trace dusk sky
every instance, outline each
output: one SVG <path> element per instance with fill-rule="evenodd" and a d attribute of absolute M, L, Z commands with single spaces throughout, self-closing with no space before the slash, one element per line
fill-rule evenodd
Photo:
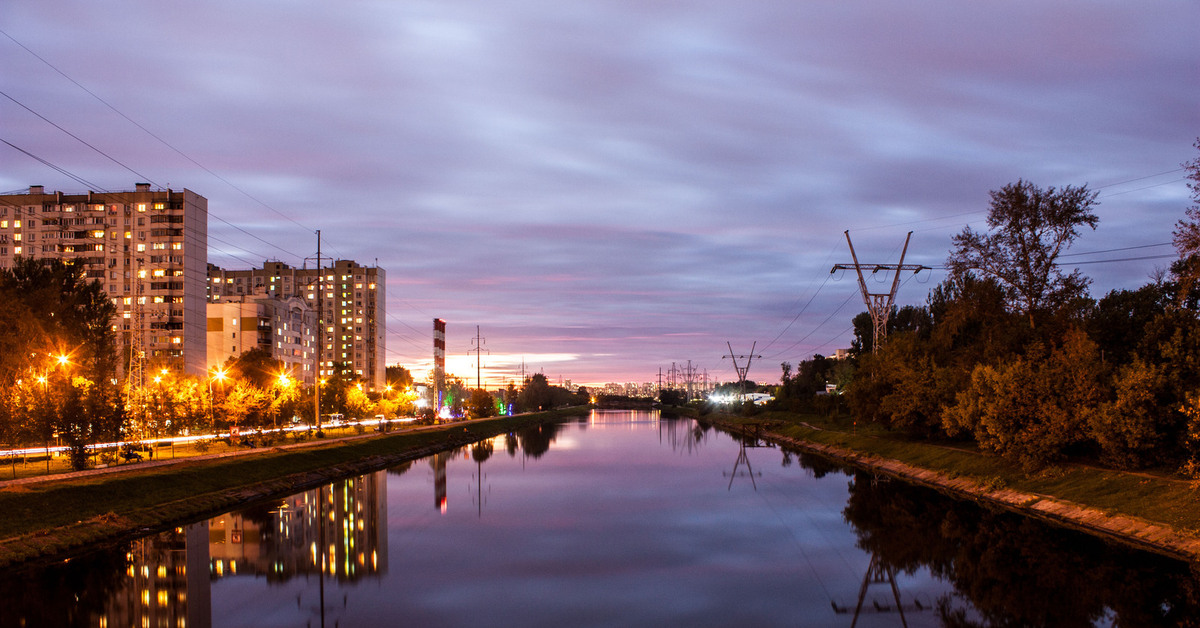
<path fill-rule="evenodd" d="M 750 379 L 777 382 L 781 364 L 850 346 L 852 316 L 865 310 L 853 273 L 830 274 L 831 265 L 851 261 L 843 232 L 848 229 L 863 262 L 897 263 L 906 232 L 914 231 L 906 262 L 940 267 L 962 227 L 984 228 L 990 191 L 1022 178 L 1042 187 L 1086 184 L 1099 192 L 1099 228 L 1085 233 L 1066 257 L 1093 279 L 1092 295 L 1138 286 L 1170 262 L 1172 229 L 1190 203 L 1181 164 L 1200 155 L 1193 145 L 1200 133 L 1200 2 L 1178 1 L 833 2 L 497 1 L 200 2 L 5 0 L 0 15 L 0 192 L 19 192 L 34 184 L 69 193 L 133 189 L 135 182 L 195 191 L 209 200 L 209 262 L 231 269 L 259 267 L 268 259 L 299 266 L 315 254 L 318 228 L 326 254 L 384 268 L 387 274 L 387 360 L 424 376 L 432 357 L 432 318 L 446 318 L 449 370 L 474 384 L 472 342 L 477 324 L 486 340 L 483 367 L 492 384 L 518 378 L 520 368 L 583 384 L 646 381 L 687 360 L 713 380 L 736 380 L 726 343 L 742 354 L 758 342 Z M 938 269 L 905 278 L 897 304 L 920 304 L 945 274 Z"/>

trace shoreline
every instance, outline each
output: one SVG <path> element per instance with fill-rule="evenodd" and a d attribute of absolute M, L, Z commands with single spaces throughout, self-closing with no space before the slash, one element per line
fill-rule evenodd
<path fill-rule="evenodd" d="M 1065 527 L 1186 562 L 1200 562 L 1200 536 L 1171 526 L 1130 515 L 1107 513 L 1099 509 L 1052 496 L 1006 488 L 991 488 L 978 479 L 961 476 L 953 477 L 946 473 L 918 467 L 901 461 L 851 449 L 787 436 L 767 428 L 751 431 L 742 425 L 710 416 L 696 418 L 702 422 L 734 434 L 758 437 L 801 452 L 815 454 L 856 468 L 881 474 L 938 491 L 959 499 L 968 499 Z"/>
<path fill-rule="evenodd" d="M 121 473 L 87 473 L 64 478 L 52 477 L 36 482 L 11 482 L 0 487 L 0 496 L 13 500 L 37 501 L 41 490 L 102 490 L 112 483 L 149 484 L 154 481 L 170 480 L 172 473 L 211 473 L 213 482 L 204 490 L 176 499 L 168 498 L 125 511 L 109 510 L 67 524 L 29 530 L 0 539 L 0 568 L 25 568 L 62 560 L 70 555 L 86 552 L 89 547 L 110 545 L 255 503 L 305 490 L 348 477 L 374 472 L 439 452 L 460 447 L 531 425 L 574 419 L 581 409 L 451 423 L 438 427 L 312 443 L 302 447 L 273 447 L 221 455 L 182 459 L 167 465 L 126 469 Z M 246 482 L 223 483 L 217 476 L 234 465 L 247 465 L 264 474 L 285 461 L 304 466 L 315 454 L 333 461 L 315 460 L 310 468 Z"/>

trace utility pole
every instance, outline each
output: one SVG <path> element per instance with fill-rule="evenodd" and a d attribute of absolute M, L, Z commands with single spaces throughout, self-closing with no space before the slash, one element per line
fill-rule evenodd
<path fill-rule="evenodd" d="M 477 365 L 477 388 L 482 390 L 481 379 L 481 353 L 487 351 L 483 348 L 482 343 L 486 339 L 482 339 L 480 335 L 480 328 L 477 324 L 477 334 L 473 341 L 474 347 L 467 353 L 475 353 Z"/>
<path fill-rule="evenodd" d="M 323 334 L 324 330 L 323 311 L 323 304 L 325 297 L 323 286 L 323 262 L 326 258 L 332 262 L 332 258 L 323 257 L 321 251 L 321 231 L 316 229 L 317 243 L 317 250 L 316 257 L 305 258 L 305 267 L 310 260 L 315 261 L 317 272 L 317 278 L 315 299 L 317 304 L 316 335 L 317 346 L 314 355 L 314 414 L 318 436 L 322 431 L 320 404 L 321 366 L 324 347 Z"/>
<path fill-rule="evenodd" d="M 908 231 L 899 264 L 880 264 L 868 265 L 872 274 L 881 271 L 894 271 L 894 276 L 890 291 L 886 293 L 870 293 L 863 275 L 863 265 L 859 263 L 847 229 L 845 234 L 853 259 L 853 265 L 835 264 L 831 270 L 831 274 L 837 271 L 853 267 L 857 273 L 860 290 L 873 324 L 873 339 L 872 352 L 876 352 L 887 335 L 887 325 L 899 285 L 901 272 L 908 270 L 917 273 L 928 268 L 923 266 L 903 263 L 912 233 Z"/>
<path fill-rule="evenodd" d="M 749 355 L 735 355 L 730 344 L 727 340 L 727 346 L 730 352 L 729 354 L 722 356 L 722 358 L 730 358 L 738 375 L 740 388 L 739 403 L 743 402 L 745 391 L 746 376 L 753 359 L 763 357 L 760 355 L 755 355 L 756 341 L 752 344 L 752 349 Z M 744 367 L 738 365 L 738 359 L 745 359 L 746 362 Z"/>

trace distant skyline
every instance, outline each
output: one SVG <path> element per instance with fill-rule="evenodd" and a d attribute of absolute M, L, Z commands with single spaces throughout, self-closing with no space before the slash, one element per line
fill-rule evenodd
<path fill-rule="evenodd" d="M 654 381 L 659 370 L 688 361 L 715 380 L 737 379 L 727 351 L 760 353 L 748 376 L 759 382 L 778 381 L 780 365 L 849 346 L 851 318 L 864 309 L 853 273 L 829 274 L 832 265 L 851 261 L 842 231 L 850 230 L 860 261 L 896 263 L 906 232 L 914 231 L 906 262 L 941 267 L 953 236 L 967 225 L 983 229 L 989 192 L 1022 178 L 1042 187 L 1086 184 L 1099 192 L 1099 228 L 1085 233 L 1066 258 L 1093 279 L 1092 295 L 1139 286 L 1172 260 L 1171 231 L 1190 203 L 1180 164 L 1199 155 L 1192 144 L 1200 134 L 1200 5 L 1192 2 L 819 3 L 452 1 L 279 3 L 11 0 L 0 5 L 0 192 L 38 186 L 70 192 L 132 189 L 136 182 L 193 190 L 209 199 L 210 262 L 226 268 L 258 268 L 268 259 L 299 266 L 315 254 L 318 228 L 325 254 L 387 270 L 387 363 L 404 365 L 422 378 L 432 362 L 432 318 L 447 320 L 447 370 L 474 385 L 473 337 L 481 327 L 484 377 L 492 386 L 517 379 L 521 370 L 586 385 Z M 920 304 L 945 273 L 935 270 L 904 278 L 897 304 Z"/>

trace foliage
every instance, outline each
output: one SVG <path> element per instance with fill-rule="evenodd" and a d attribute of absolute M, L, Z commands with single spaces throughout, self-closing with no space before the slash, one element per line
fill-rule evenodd
<path fill-rule="evenodd" d="M 496 415 L 496 409 L 495 400 L 492 395 L 483 389 L 474 389 L 466 405 L 467 416 L 471 418 L 484 418 Z"/>
<path fill-rule="evenodd" d="M 1064 458 L 1072 447 L 1083 442 L 1085 430 L 1105 396 L 1103 370 L 1096 345 L 1082 331 L 1074 330 L 1067 334 L 1061 347 L 1049 348 L 1034 346 L 1024 355 L 1002 364 L 978 366 L 973 372 L 969 386 L 958 394 L 955 404 L 944 409 L 943 419 L 948 432 L 970 432 L 982 448 L 1019 462 L 1027 469 L 1036 469 Z"/>
<path fill-rule="evenodd" d="M 1041 316 L 1056 310 L 1085 293 L 1088 280 L 1077 270 L 1065 275 L 1056 265 L 1057 258 L 1079 237 L 1081 227 L 1095 228 L 1099 218 L 1092 212 L 1097 193 L 1087 190 L 1086 186 L 1041 189 L 1031 183 L 1021 180 L 992 193 L 987 222 L 990 232 L 983 233 L 967 228 L 953 238 L 954 247 L 946 263 L 954 277 L 974 271 L 994 279 L 1003 287 L 1009 309 L 1026 316 L 1032 328 Z"/>

